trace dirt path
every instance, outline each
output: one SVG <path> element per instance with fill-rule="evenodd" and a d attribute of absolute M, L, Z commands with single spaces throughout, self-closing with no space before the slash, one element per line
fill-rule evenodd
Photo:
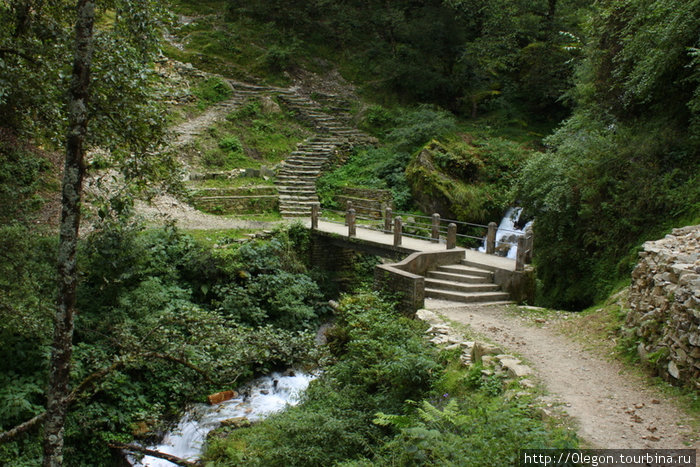
<path fill-rule="evenodd" d="M 700 448 L 696 434 L 692 431 L 690 418 L 666 399 L 659 390 L 649 386 L 641 377 L 629 374 L 621 363 L 609 361 L 584 349 L 582 345 L 563 336 L 555 331 L 556 319 L 543 323 L 540 317 L 536 323 L 534 316 L 517 316 L 502 306 L 461 305 L 437 300 L 426 300 L 426 308 L 442 315 L 445 319 L 467 325 L 478 334 L 485 336 L 502 347 L 504 351 L 521 355 L 532 367 L 550 395 L 563 404 L 563 409 L 577 421 L 580 437 L 592 447 L 628 449 L 657 448 Z"/>
<path fill-rule="evenodd" d="M 213 230 L 236 229 L 249 229 L 253 230 L 270 229 L 286 221 L 280 221 L 268 222 L 240 219 L 208 214 L 197 210 L 188 204 L 168 195 L 162 195 L 157 197 L 149 203 L 138 201 L 136 207 L 136 212 L 143 217 L 148 223 L 162 224 L 169 220 L 174 220 L 177 227 L 187 230 Z"/>

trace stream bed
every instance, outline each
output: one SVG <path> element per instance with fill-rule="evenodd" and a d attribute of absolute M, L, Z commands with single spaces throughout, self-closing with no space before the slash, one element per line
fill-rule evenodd
<path fill-rule="evenodd" d="M 196 404 L 190 407 L 180 420 L 176 428 L 167 433 L 160 444 L 148 448 L 189 460 L 196 460 L 201 452 L 208 433 L 220 426 L 222 421 L 243 416 L 252 422 L 260 420 L 289 406 L 296 405 L 311 381 L 318 376 L 302 373 L 284 372 L 258 378 L 242 388 L 239 396 L 216 405 Z M 176 465 L 165 460 L 145 455 L 141 461 L 131 459 L 132 465 L 142 467 L 169 467 Z"/>

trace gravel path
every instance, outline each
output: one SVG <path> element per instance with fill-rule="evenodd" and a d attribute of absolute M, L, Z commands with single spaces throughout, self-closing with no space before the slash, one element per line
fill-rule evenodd
<path fill-rule="evenodd" d="M 490 339 L 509 353 L 519 354 L 530 364 L 550 395 L 562 403 L 564 410 L 578 422 L 580 437 L 592 447 L 613 449 L 680 448 L 700 448 L 697 436 L 693 431 L 690 417 L 669 401 L 658 389 L 651 387 L 642 377 L 630 374 L 621 363 L 609 360 L 584 349 L 582 345 L 556 332 L 558 318 L 544 319 L 527 314 L 515 315 L 502 306 L 459 305 L 449 302 L 427 299 L 426 308 L 440 314 L 446 319 L 469 326 L 473 331 Z"/>

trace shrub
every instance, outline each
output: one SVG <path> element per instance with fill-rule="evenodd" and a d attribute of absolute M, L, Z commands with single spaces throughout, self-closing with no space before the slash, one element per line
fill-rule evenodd
<path fill-rule="evenodd" d="M 218 141 L 218 147 L 224 151 L 233 152 L 239 152 L 243 150 L 243 146 L 239 138 L 235 136 L 228 136 Z"/>
<path fill-rule="evenodd" d="M 193 93 L 196 97 L 198 97 L 203 104 L 209 105 L 226 100 L 232 96 L 232 90 L 221 78 L 215 77 L 207 79 L 200 83 L 194 88 Z"/>

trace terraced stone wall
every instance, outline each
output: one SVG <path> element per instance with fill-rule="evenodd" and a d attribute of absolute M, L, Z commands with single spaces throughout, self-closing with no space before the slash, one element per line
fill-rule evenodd
<path fill-rule="evenodd" d="M 639 339 L 638 352 L 643 360 L 653 364 L 666 379 L 700 389 L 700 225 L 675 229 L 663 239 L 645 243 L 638 263 L 633 272 L 629 299 L 631 311 L 627 314 L 626 325 Z"/>

